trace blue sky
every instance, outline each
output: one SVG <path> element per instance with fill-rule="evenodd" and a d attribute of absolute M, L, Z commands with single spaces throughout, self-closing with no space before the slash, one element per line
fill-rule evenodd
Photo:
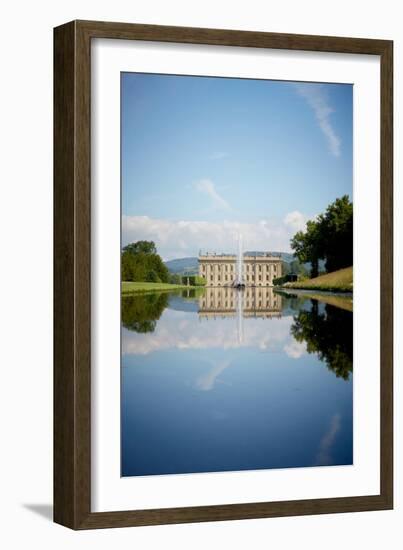
<path fill-rule="evenodd" d="M 155 240 L 159 252 L 165 259 L 197 255 L 200 248 L 219 252 L 236 250 L 236 234 L 242 232 L 246 249 L 289 250 L 289 239 L 306 221 L 324 210 L 329 203 L 344 194 L 352 195 L 352 86 L 341 84 L 298 83 L 260 80 L 122 73 L 122 244 L 143 238 Z"/>

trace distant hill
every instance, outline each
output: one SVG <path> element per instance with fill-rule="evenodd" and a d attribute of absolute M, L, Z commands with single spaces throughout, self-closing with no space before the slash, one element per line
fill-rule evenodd
<path fill-rule="evenodd" d="M 164 263 L 171 273 L 180 274 L 178 275 L 189 274 L 198 274 L 198 257 L 186 257 L 167 261 Z M 289 253 L 281 252 L 276 252 L 272 251 L 268 253 L 280 255 L 283 261 L 287 263 L 291 263 L 295 258 L 293 254 Z M 268 252 L 258 251 L 246 251 L 244 255 L 255 255 L 260 256 Z"/>
<path fill-rule="evenodd" d="M 167 267 L 171 273 L 180 274 L 198 274 L 198 257 L 186 257 L 183 258 L 171 260 L 164 262 Z"/>
<path fill-rule="evenodd" d="M 246 251 L 244 255 L 261 256 L 268 253 L 271 254 L 276 255 L 280 255 L 282 260 L 288 263 L 291 263 L 294 259 L 295 261 L 295 257 L 292 253 L 288 253 L 276 251 L 262 252 L 264 251 Z"/>

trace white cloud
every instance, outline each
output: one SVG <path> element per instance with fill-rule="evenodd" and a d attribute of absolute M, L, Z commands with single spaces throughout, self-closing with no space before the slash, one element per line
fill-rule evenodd
<path fill-rule="evenodd" d="M 285 216 L 284 221 L 285 225 L 289 227 L 294 231 L 296 232 L 302 230 L 304 230 L 306 225 L 307 219 L 301 212 L 297 211 L 294 211 L 289 213 Z"/>
<path fill-rule="evenodd" d="M 316 119 L 321 130 L 326 137 L 331 154 L 337 157 L 340 156 L 341 139 L 337 135 L 331 123 L 330 116 L 335 110 L 329 105 L 323 86 L 319 84 L 308 84 L 295 84 L 298 93 L 306 100 L 309 106 L 313 109 Z"/>
<path fill-rule="evenodd" d="M 228 203 L 217 191 L 214 184 L 211 180 L 207 179 L 202 179 L 195 183 L 195 187 L 198 191 L 207 195 L 211 200 L 212 208 L 228 210 L 231 208 Z"/>
<path fill-rule="evenodd" d="M 170 259 L 198 255 L 199 250 L 222 252 L 235 252 L 238 240 L 238 235 L 242 233 L 244 250 L 290 251 L 290 239 L 298 229 L 303 228 L 308 218 L 298 211 L 286 215 L 282 221 L 263 220 L 253 223 L 248 223 L 232 221 L 212 222 L 202 221 L 177 221 L 162 219 L 154 219 L 147 216 L 122 216 L 122 235 L 123 245 L 140 240 L 154 240 L 159 253 L 165 260 Z"/>

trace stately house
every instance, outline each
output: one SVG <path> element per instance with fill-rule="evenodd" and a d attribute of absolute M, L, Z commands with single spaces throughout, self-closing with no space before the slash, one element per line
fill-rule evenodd
<path fill-rule="evenodd" d="M 282 261 L 280 255 L 275 255 L 267 253 L 252 255 L 243 255 L 242 260 L 242 283 L 247 287 L 254 287 L 273 286 L 273 279 L 282 276 Z M 237 281 L 237 255 L 206 253 L 199 255 L 199 275 L 206 279 L 206 286 L 211 287 L 218 287 L 222 286 L 231 287 L 235 285 Z"/>

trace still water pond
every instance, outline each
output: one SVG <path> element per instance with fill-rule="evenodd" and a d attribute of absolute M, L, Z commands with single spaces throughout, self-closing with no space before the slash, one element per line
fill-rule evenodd
<path fill-rule="evenodd" d="M 353 454 L 352 382 L 353 320 L 351 300 L 327 295 L 318 300 L 310 296 L 288 296 L 275 293 L 271 288 L 249 288 L 243 291 L 220 288 L 208 288 L 198 293 L 194 289 L 173 293 L 156 293 L 122 298 L 122 476 L 131 476 L 352 464 Z"/>

